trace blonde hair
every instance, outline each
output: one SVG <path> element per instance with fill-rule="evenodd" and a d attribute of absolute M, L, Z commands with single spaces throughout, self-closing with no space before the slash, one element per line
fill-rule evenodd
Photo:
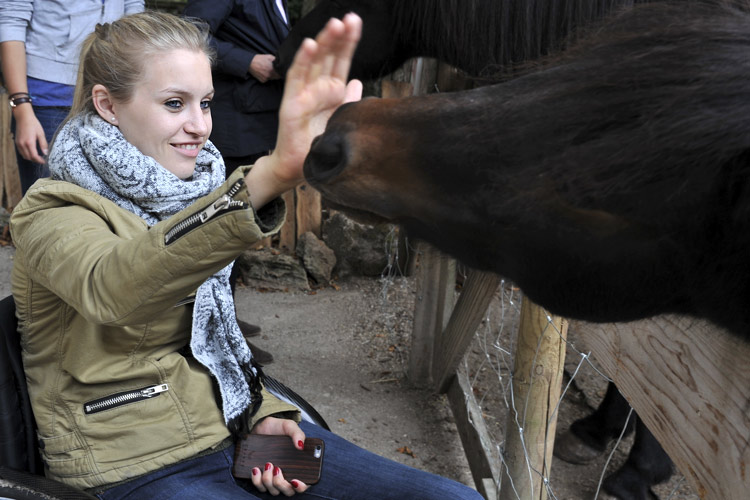
<path fill-rule="evenodd" d="M 95 31 L 86 38 L 82 44 L 73 103 L 68 119 L 85 112 L 96 112 L 92 100 L 92 90 L 95 84 L 102 84 L 117 101 L 128 102 L 132 97 L 135 87 L 141 78 L 145 69 L 145 65 L 151 56 L 171 50 L 184 49 L 205 53 L 212 64 L 214 60 L 214 52 L 209 43 L 209 31 L 199 21 L 175 16 L 171 14 L 154 11 L 146 11 L 141 13 L 125 16 L 114 22 L 97 25 Z"/>

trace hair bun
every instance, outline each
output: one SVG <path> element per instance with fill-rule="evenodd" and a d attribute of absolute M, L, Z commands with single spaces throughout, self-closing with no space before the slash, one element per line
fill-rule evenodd
<path fill-rule="evenodd" d="M 111 24 L 109 23 L 97 23 L 95 30 L 96 35 L 103 39 L 107 39 L 109 35 L 110 29 Z"/>

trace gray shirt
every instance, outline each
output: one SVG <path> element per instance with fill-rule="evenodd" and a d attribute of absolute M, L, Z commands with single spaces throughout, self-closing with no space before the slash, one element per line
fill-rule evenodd
<path fill-rule="evenodd" d="M 144 0 L 0 0 L 0 42 L 11 41 L 24 41 L 27 57 L 27 76 L 63 84 L 74 85 L 76 80 L 80 46 L 85 37 L 94 30 L 97 23 L 111 22 L 127 14 L 144 11 Z"/>

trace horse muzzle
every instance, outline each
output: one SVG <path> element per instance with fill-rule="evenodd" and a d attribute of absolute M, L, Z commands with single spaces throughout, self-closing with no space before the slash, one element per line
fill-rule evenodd
<path fill-rule="evenodd" d="M 344 135 L 337 132 L 331 132 L 327 131 L 313 140 L 312 146 L 304 163 L 303 169 L 305 177 L 310 184 L 317 188 L 333 179 L 343 172 L 347 164 L 348 154 L 348 149 Z"/>

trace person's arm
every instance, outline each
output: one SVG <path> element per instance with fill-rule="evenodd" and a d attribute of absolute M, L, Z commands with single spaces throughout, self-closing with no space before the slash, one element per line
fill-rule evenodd
<path fill-rule="evenodd" d="M 238 190 L 232 199 L 243 204 L 243 209 L 235 209 L 216 214 L 200 224 L 194 222 L 192 230 L 183 231 L 185 221 L 199 221 L 198 213 L 209 212 L 225 194 L 236 191 L 235 184 L 242 180 L 247 169 L 239 168 L 223 185 L 173 216 L 145 230 L 145 223 L 136 216 L 124 213 L 122 209 L 71 184 L 60 182 L 46 190 L 31 190 L 13 211 L 10 225 L 17 251 L 23 255 L 24 265 L 31 279 L 51 291 L 93 323 L 126 326 L 148 322 L 193 293 L 207 278 L 226 266 L 254 243 L 277 232 L 286 218 L 282 202 L 261 221 L 248 205 L 249 199 L 246 190 Z M 112 231 L 112 220 L 121 228 L 117 233 Z M 80 204 L 70 204 L 71 199 L 80 200 Z"/>
<path fill-rule="evenodd" d="M 23 158 L 38 163 L 45 163 L 44 157 L 38 153 L 40 148 L 43 155 L 48 154 L 48 146 L 42 125 L 37 118 L 33 109 L 33 103 L 27 102 L 18 105 L 12 109 L 13 116 L 16 122 L 15 137 L 16 147 Z M 9 96 L 19 93 L 28 93 L 28 89 L 26 73 L 26 55 L 24 42 L 15 40 L 0 42 L 0 57 L 2 61 L 2 72 L 6 89 Z"/>
<path fill-rule="evenodd" d="M 270 155 L 259 159 L 245 178 L 252 205 L 257 210 L 273 199 L 302 182 L 303 178 L 303 163 L 314 138 L 323 132 L 328 119 L 336 108 L 346 102 L 357 100 L 361 97 L 362 83 L 354 79 L 346 84 L 353 54 L 361 34 L 362 20 L 354 14 L 349 14 L 341 20 L 331 19 L 315 40 L 304 40 L 287 75 L 279 116 L 279 125 L 276 150 Z"/>

